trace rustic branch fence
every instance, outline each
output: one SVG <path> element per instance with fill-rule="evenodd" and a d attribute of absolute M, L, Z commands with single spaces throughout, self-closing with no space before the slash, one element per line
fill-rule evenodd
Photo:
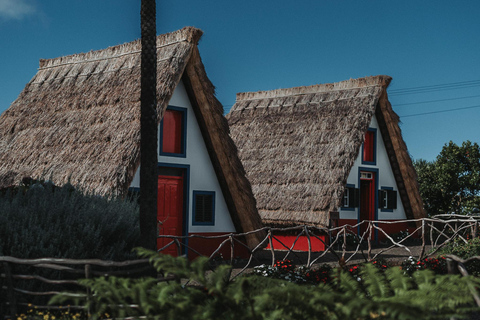
<path fill-rule="evenodd" d="M 305 226 L 286 228 L 265 228 L 242 234 L 228 234 L 210 237 L 193 235 L 188 237 L 162 236 L 173 240 L 157 251 L 161 252 L 171 246 L 176 246 L 180 255 L 185 250 L 202 255 L 193 248 L 187 245 L 185 240 L 189 237 L 189 244 L 197 238 L 222 239 L 221 245 L 209 256 L 213 266 L 217 263 L 220 250 L 227 245 L 230 249 L 230 257 L 220 262 L 233 264 L 236 271 L 232 275 L 232 280 L 256 265 L 264 263 L 267 258 L 272 265 L 278 260 L 293 259 L 297 263 L 311 267 L 318 263 L 333 262 L 343 265 L 359 260 L 368 261 L 380 258 L 399 248 L 419 260 L 436 255 L 440 249 L 453 241 L 467 242 L 468 237 L 478 237 L 480 218 L 454 215 L 446 215 L 430 218 L 402 221 L 366 221 L 353 225 L 348 225 L 332 228 L 320 228 Z M 153 270 L 146 259 L 119 262 L 95 260 L 56 259 L 52 258 L 32 259 L 21 259 L 5 256 L 0 256 L 0 311 L 7 317 L 30 308 L 57 310 L 66 307 L 47 305 L 49 298 L 58 293 L 76 290 L 83 293 L 72 294 L 72 297 L 89 298 L 90 293 L 79 284 L 78 280 L 84 278 L 117 276 L 132 277 L 151 275 Z M 383 224 L 409 223 L 414 229 L 401 239 L 395 239 L 382 228 Z M 242 240 L 246 236 L 256 232 L 266 233 L 265 238 L 251 251 Z M 448 260 L 455 270 L 465 275 L 466 271 L 463 265 L 466 261 L 454 256 L 447 256 Z M 296 239 L 290 247 L 284 244 L 277 235 L 285 232 L 296 233 Z M 298 252 L 293 249 L 302 236 L 306 237 L 309 249 L 305 252 Z M 236 245 L 248 251 L 249 255 L 248 259 L 238 260 L 234 255 Z M 312 252 L 312 239 L 322 242 L 325 247 L 324 251 Z M 384 236 L 385 242 L 380 245 L 373 240 L 375 233 Z M 83 305 L 70 305 L 70 310 L 84 310 Z M 352 246 L 347 244 L 347 238 L 354 239 L 356 244 Z M 46 273 L 52 277 L 42 275 L 41 269 L 50 271 Z M 169 281 L 170 279 L 158 277 L 158 281 Z M 414 254 L 413 247 L 417 248 L 417 255 Z M 327 235 L 326 238 L 318 236 L 321 234 Z M 480 298 L 476 298 L 480 307 Z M 358 234 L 358 230 L 366 230 Z M 281 245 L 275 247 L 276 242 Z"/>

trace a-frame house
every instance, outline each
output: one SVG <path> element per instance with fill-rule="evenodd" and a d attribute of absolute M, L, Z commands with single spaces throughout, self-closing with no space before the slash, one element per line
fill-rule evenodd
<path fill-rule="evenodd" d="M 59 186 L 68 182 L 89 192 L 101 195 L 126 195 L 128 191 L 139 187 L 140 141 L 140 54 L 141 44 L 138 40 L 105 49 L 40 61 L 38 71 L 10 107 L 0 117 L 0 186 L 16 185 L 24 177 L 50 180 Z M 229 135 L 228 123 L 223 115 L 223 107 L 215 97 L 214 87 L 207 77 L 197 46 L 202 31 L 188 27 L 181 30 L 157 36 L 157 89 L 159 137 L 158 154 L 159 208 L 158 216 L 160 233 L 178 235 L 215 235 L 251 231 L 262 227 L 250 185 L 238 156 L 236 147 Z M 194 250 L 209 255 L 221 241 L 196 238 L 187 242 L 192 251 L 184 253 L 195 255 Z M 244 240 L 251 249 L 258 244 L 262 234 L 251 234 Z M 164 246 L 166 240 L 159 240 L 158 247 Z"/>
<path fill-rule="evenodd" d="M 331 217 L 338 217 L 340 225 L 354 225 L 364 220 L 377 220 L 394 221 L 425 217 L 415 172 L 398 124 L 399 118 L 392 109 L 387 94 L 387 88 L 391 80 L 389 76 L 375 76 L 333 83 L 266 91 L 239 93 L 235 104 L 227 116 L 232 136 L 237 145 L 240 156 L 252 186 L 258 209 L 264 224 L 272 226 L 284 226 L 307 225 L 327 228 L 331 223 Z M 382 225 L 389 234 L 408 228 L 405 223 Z M 285 244 L 290 242 L 284 238 Z"/>

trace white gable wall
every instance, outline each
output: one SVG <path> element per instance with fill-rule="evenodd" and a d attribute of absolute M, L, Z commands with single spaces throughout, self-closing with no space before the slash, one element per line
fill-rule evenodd
<path fill-rule="evenodd" d="M 187 108 L 186 151 L 186 158 L 180 157 L 163 156 L 159 155 L 158 162 L 162 163 L 188 165 L 190 166 L 190 171 L 188 197 L 188 233 L 195 233 L 218 232 L 235 232 L 235 228 L 231 219 L 222 191 L 212 164 L 199 127 L 182 80 L 176 88 L 170 101 L 169 106 Z M 215 191 L 215 223 L 213 226 L 203 225 L 192 225 L 192 218 L 193 191 Z M 130 187 L 139 187 L 139 170 L 138 170 Z"/>
<path fill-rule="evenodd" d="M 384 212 L 380 209 L 378 209 L 378 220 L 395 220 L 406 219 L 404 208 L 400 197 L 394 176 L 379 127 L 375 116 L 374 115 L 369 127 L 377 129 L 376 134 L 376 165 L 362 164 L 362 155 L 360 150 L 359 155 L 355 161 L 347 180 L 347 184 L 355 185 L 355 188 L 359 188 L 359 168 L 367 168 L 378 169 L 378 190 L 382 187 L 392 187 L 397 193 L 397 208 L 392 210 L 394 212 Z M 355 211 L 342 210 L 340 207 L 340 219 L 358 219 L 359 213 L 359 208 L 355 208 Z"/>

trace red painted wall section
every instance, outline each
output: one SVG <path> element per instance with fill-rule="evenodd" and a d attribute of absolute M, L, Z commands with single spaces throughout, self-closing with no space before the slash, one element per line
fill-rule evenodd
<path fill-rule="evenodd" d="M 205 256 L 209 257 L 220 245 L 227 237 L 222 237 L 211 239 L 200 238 L 194 237 L 188 238 L 188 247 L 194 250 L 188 250 L 188 256 L 189 260 L 192 260 L 199 256 L 195 251 Z M 246 259 L 249 258 L 250 254 L 247 248 L 241 244 L 234 240 L 234 248 L 233 257 L 236 258 Z M 231 256 L 231 246 L 229 241 L 227 241 L 220 250 L 215 256 L 215 258 L 219 258 L 223 257 L 224 260 L 229 260 Z M 214 236 L 225 235 L 225 233 L 189 233 L 189 236 L 195 235 L 202 236 Z"/>
<path fill-rule="evenodd" d="M 287 251 L 291 248 L 297 238 L 297 235 L 274 235 L 274 238 L 272 238 L 272 245 L 275 250 L 283 250 Z M 324 243 L 328 240 L 326 235 L 316 235 L 319 239 L 313 236 L 310 237 L 311 244 L 313 253 L 314 252 L 324 251 L 326 247 Z M 299 251 L 308 251 L 309 246 L 308 245 L 308 238 L 305 236 L 300 236 L 296 242 L 292 250 Z M 267 249 L 272 248 L 268 244 Z"/>

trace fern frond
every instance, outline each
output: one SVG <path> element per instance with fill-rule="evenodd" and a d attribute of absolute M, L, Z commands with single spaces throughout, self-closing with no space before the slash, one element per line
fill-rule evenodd
<path fill-rule="evenodd" d="M 338 273 L 338 276 L 334 281 L 335 286 L 339 288 L 346 296 L 353 297 L 364 297 L 365 293 L 362 287 L 359 282 L 361 282 L 357 279 L 355 279 L 349 274 L 346 272 L 342 271 Z"/>
<path fill-rule="evenodd" d="M 404 291 L 412 289 L 414 285 L 412 279 L 408 276 L 406 276 L 403 270 L 397 267 L 388 268 L 385 272 L 388 281 L 389 281 L 391 289 L 395 292 L 404 290 Z"/>
<path fill-rule="evenodd" d="M 366 264 L 361 271 L 360 274 L 363 279 L 364 284 L 367 292 L 369 296 L 375 299 L 387 297 L 391 295 L 391 291 L 388 285 L 384 275 L 378 268 L 371 264 Z"/>

